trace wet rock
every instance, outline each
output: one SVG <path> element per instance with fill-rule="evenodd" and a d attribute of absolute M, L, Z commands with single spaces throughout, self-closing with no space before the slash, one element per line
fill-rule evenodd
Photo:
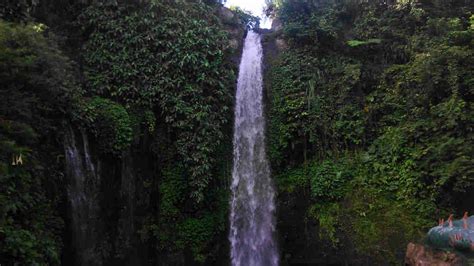
<path fill-rule="evenodd" d="M 239 48 L 240 44 L 240 42 L 236 39 L 230 39 L 229 42 L 229 47 L 234 50 L 237 50 Z"/>
<path fill-rule="evenodd" d="M 275 41 L 277 49 L 280 51 L 283 51 L 287 49 L 288 47 L 287 42 L 282 38 L 277 38 Z"/>
<path fill-rule="evenodd" d="M 412 266 L 456 266 L 467 265 L 465 259 L 455 253 L 451 252 L 444 251 L 438 250 L 434 250 L 421 244 L 408 243 L 407 250 L 405 258 L 405 264 Z"/>
<path fill-rule="evenodd" d="M 224 23 L 233 23 L 235 19 L 235 14 L 229 9 L 223 6 L 219 8 L 218 12 L 219 12 L 218 16 L 221 18 Z"/>
<path fill-rule="evenodd" d="M 252 30 L 258 33 L 263 35 L 266 34 L 270 34 L 274 32 L 273 30 L 269 29 L 261 28 L 256 29 Z"/>
<path fill-rule="evenodd" d="M 274 31 L 281 31 L 283 29 L 283 25 L 280 19 L 276 18 L 274 18 L 272 22 L 271 29 Z"/>

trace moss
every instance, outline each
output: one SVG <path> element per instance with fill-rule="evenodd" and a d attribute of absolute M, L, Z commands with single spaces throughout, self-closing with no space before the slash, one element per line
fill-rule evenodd
<path fill-rule="evenodd" d="M 347 44 L 352 47 L 356 47 L 364 45 L 375 44 L 380 44 L 382 40 L 380 39 L 371 39 L 367 40 L 363 40 L 365 41 L 357 40 L 351 40 L 347 41 Z"/>
<path fill-rule="evenodd" d="M 119 104 L 107 99 L 97 97 L 88 100 L 84 108 L 84 117 L 87 125 L 97 139 L 100 146 L 101 152 L 108 153 L 119 155 L 130 146 L 132 139 L 132 130 L 130 118 L 125 108 Z"/>
<path fill-rule="evenodd" d="M 232 90 L 235 78 L 229 57 L 231 53 L 228 40 L 228 34 L 222 30 L 220 21 L 211 7 L 200 2 L 153 1 L 143 5 L 103 3 L 95 3 L 86 8 L 79 18 L 85 29 L 84 34 L 88 37 L 83 55 L 87 88 L 91 94 L 111 99 L 129 108 L 134 106 L 143 110 L 153 110 L 155 116 L 160 118 L 161 127 L 173 135 L 172 144 L 188 171 L 193 189 L 188 191 L 197 204 L 204 200 L 203 192 L 215 177 L 211 170 L 216 162 L 215 152 L 223 139 L 223 127 L 230 125 Z M 121 138 L 111 141 L 113 146 L 106 149 L 116 151 L 126 147 L 127 135 L 119 131 Z M 153 118 L 145 113 L 145 120 L 152 123 Z M 148 123 L 149 129 L 155 129 L 156 125 Z"/>
<path fill-rule="evenodd" d="M 204 263 L 208 256 L 208 247 L 212 240 L 214 236 L 215 232 L 216 222 L 215 215 L 211 214 L 207 214 L 199 218 L 188 218 L 178 225 L 177 230 L 180 239 L 176 243 L 178 248 L 183 249 L 186 247 L 190 248 L 192 253 L 195 260 L 200 263 Z"/>
<path fill-rule="evenodd" d="M 472 119 L 473 115 L 472 98 L 474 55 L 473 51 L 472 10 L 463 3 L 447 3 L 436 1 L 413 4 L 378 4 L 371 2 L 354 4 L 349 1 L 330 2 L 300 1 L 289 0 L 281 3 L 278 13 L 289 48 L 276 59 L 269 69 L 269 155 L 283 200 L 306 200 L 309 218 L 317 222 L 322 240 L 331 242 L 335 253 L 355 254 L 349 261 L 370 259 L 375 264 L 396 264 L 409 241 L 419 240 L 423 232 L 433 225 L 432 221 L 451 210 L 464 211 L 466 199 L 474 189 Z M 310 199 L 299 196 L 300 191 L 311 191 Z"/>
<path fill-rule="evenodd" d="M 330 244 L 336 254 L 340 250 L 347 252 L 352 251 L 357 255 L 351 259 L 370 257 L 374 263 L 381 264 L 388 262 L 396 264 L 400 251 L 409 241 L 413 241 L 421 237 L 423 233 L 431 224 L 430 215 L 434 214 L 433 204 L 427 199 L 394 196 L 406 191 L 404 183 L 397 183 L 408 177 L 400 176 L 390 187 L 381 185 L 376 181 L 382 177 L 397 178 L 390 168 L 385 168 L 381 173 L 377 162 L 369 163 L 363 159 L 369 155 L 363 153 L 350 153 L 336 160 L 310 161 L 305 165 L 288 170 L 277 176 L 278 190 L 296 199 L 303 190 L 311 190 L 311 195 L 306 212 L 308 219 L 316 222 L 320 243 L 325 245 Z"/>

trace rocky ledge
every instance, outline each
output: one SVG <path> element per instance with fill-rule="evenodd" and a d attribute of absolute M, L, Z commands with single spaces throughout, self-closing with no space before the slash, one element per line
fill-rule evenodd
<path fill-rule="evenodd" d="M 466 259 L 456 253 L 448 251 L 436 250 L 420 244 L 408 243 L 407 250 L 405 258 L 405 264 L 411 266 L 454 266 L 469 265 Z"/>

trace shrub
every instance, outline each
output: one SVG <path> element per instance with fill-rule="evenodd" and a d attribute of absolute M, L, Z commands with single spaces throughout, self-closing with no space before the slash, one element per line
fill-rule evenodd
<path fill-rule="evenodd" d="M 94 97 L 87 102 L 85 107 L 84 114 L 87 124 L 96 138 L 102 152 L 118 155 L 130 146 L 132 139 L 132 130 L 130 118 L 127 112 L 123 106 L 110 100 L 98 97 Z"/>

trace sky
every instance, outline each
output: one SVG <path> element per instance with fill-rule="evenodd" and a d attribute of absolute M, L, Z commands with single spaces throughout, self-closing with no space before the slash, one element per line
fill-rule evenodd
<path fill-rule="evenodd" d="M 243 9 L 248 11 L 252 11 L 253 15 L 258 16 L 262 18 L 261 23 L 261 28 L 270 28 L 271 24 L 271 21 L 265 18 L 263 14 L 263 9 L 265 5 L 265 0 L 227 0 L 225 4 L 226 7 L 234 6 L 238 6 Z"/>

